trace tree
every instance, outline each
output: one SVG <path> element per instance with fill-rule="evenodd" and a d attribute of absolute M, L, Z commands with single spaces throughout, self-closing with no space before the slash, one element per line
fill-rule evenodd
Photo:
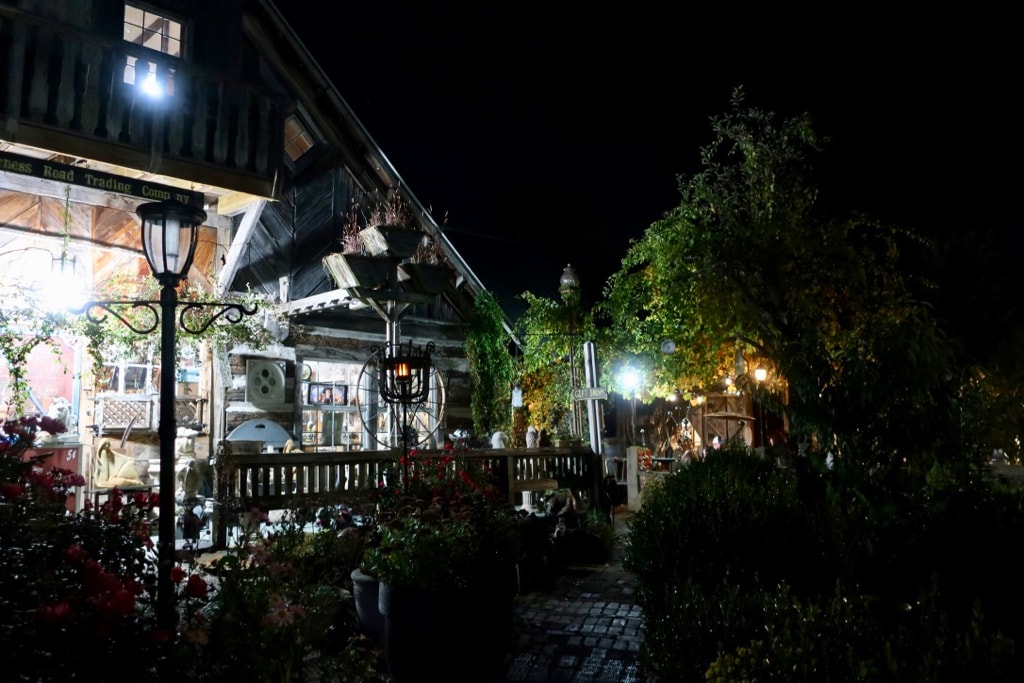
<path fill-rule="evenodd" d="M 573 386 L 572 369 L 576 369 L 579 378 L 583 376 L 583 342 L 594 339 L 597 333 L 592 314 L 583 307 L 577 290 L 564 290 L 562 303 L 527 291 L 519 295 L 528 307 L 516 322 L 516 334 L 521 339 L 523 355 L 520 361 L 523 396 L 529 424 L 550 435 L 555 433 L 570 434 L 569 420 L 573 407 L 571 392 Z"/>
<path fill-rule="evenodd" d="M 786 388 L 790 421 L 797 434 L 817 436 L 834 453 L 857 453 L 867 459 L 893 460 L 911 446 L 934 446 L 936 415 L 949 413 L 941 397 L 946 394 L 950 359 L 947 344 L 916 289 L 919 284 L 904 267 L 909 253 L 927 246 L 927 241 L 908 230 L 884 224 L 860 214 L 830 215 L 824 210 L 813 162 L 825 147 L 807 114 L 782 120 L 776 114 L 745 106 L 742 89 L 734 91 L 730 112 L 710 119 L 714 140 L 701 150 L 702 171 L 680 181 L 681 203 L 631 244 L 620 270 L 610 278 L 597 313 L 608 322 L 605 347 L 647 358 L 655 394 L 666 395 L 678 388 L 710 388 L 732 373 L 737 349 L 770 367 Z M 662 338 L 676 341 L 675 354 L 658 353 Z"/>

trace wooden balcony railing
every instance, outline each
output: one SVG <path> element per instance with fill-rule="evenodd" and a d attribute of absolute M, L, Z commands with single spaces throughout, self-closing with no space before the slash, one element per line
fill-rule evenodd
<path fill-rule="evenodd" d="M 281 94 L 222 75 L 208 73 L 199 66 L 123 41 L 114 41 L 33 15 L 0 3 L 0 139 L 142 170 L 271 197 L 275 178 L 281 162 L 285 99 Z M 162 98 L 146 96 L 142 88 L 123 82 L 129 55 L 138 59 L 140 85 L 150 63 L 156 64 L 156 82 L 165 90 Z"/>
<path fill-rule="evenodd" d="M 217 503 L 221 510 L 214 532 L 214 543 L 222 548 L 226 541 L 226 513 L 246 512 L 254 508 L 265 511 L 294 509 L 310 505 L 346 504 L 355 506 L 368 500 L 368 495 L 391 477 L 399 476 L 400 451 L 233 454 L 221 447 L 215 463 Z M 561 488 L 571 489 L 586 505 L 598 500 L 603 474 L 598 457 L 589 447 L 547 448 L 531 449 L 484 449 L 459 452 L 453 463 L 453 468 L 472 463 L 486 465 L 496 476 L 498 485 L 508 494 L 510 503 L 515 505 L 517 495 L 524 492 Z M 418 457 L 438 457 L 445 452 L 438 450 L 419 450 Z"/>

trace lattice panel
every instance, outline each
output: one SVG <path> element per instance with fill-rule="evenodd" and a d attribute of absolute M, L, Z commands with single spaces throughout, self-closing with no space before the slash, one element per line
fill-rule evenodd
<path fill-rule="evenodd" d="M 128 400 L 102 397 L 97 399 L 98 411 L 100 415 L 99 421 L 104 431 L 111 430 L 123 430 L 127 428 L 133 417 L 137 418 L 132 426 L 132 430 L 150 430 L 154 429 L 153 422 L 154 405 L 151 400 Z"/>
<path fill-rule="evenodd" d="M 201 423 L 202 421 L 202 408 L 204 399 L 182 399 L 178 398 L 175 404 L 175 420 L 179 426 L 183 425 Z"/>

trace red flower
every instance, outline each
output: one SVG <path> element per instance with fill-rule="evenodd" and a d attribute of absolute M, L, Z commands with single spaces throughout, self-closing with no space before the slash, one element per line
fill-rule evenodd
<path fill-rule="evenodd" d="M 2 497 L 8 500 L 18 500 L 23 494 L 25 489 L 23 485 L 11 482 L 4 482 L 2 486 Z"/>
<path fill-rule="evenodd" d="M 156 627 L 151 633 L 152 642 L 160 644 L 167 643 L 171 641 L 174 632 L 164 627 Z"/>
<path fill-rule="evenodd" d="M 60 602 L 53 605 L 49 605 L 41 606 L 37 611 L 37 615 L 40 620 L 47 623 L 59 623 L 70 618 L 71 614 L 71 610 L 70 605 L 66 602 Z"/>
<path fill-rule="evenodd" d="M 119 587 L 116 589 L 105 593 L 96 600 L 97 609 L 100 614 L 108 616 L 121 618 L 129 616 L 133 612 L 135 604 L 135 596 L 131 591 L 123 587 Z"/>
<path fill-rule="evenodd" d="M 186 584 L 184 594 L 188 597 L 201 599 L 206 597 L 208 593 L 208 585 L 202 578 L 196 575 L 190 575 Z"/>
<path fill-rule="evenodd" d="M 180 565 L 175 565 L 172 569 L 170 573 L 170 577 L 173 582 L 177 584 L 184 580 L 187 575 L 185 571 Z"/>
<path fill-rule="evenodd" d="M 39 420 L 39 428 L 48 433 L 52 434 L 65 433 L 67 430 L 66 426 L 60 421 L 48 416 L 42 416 Z"/>
<path fill-rule="evenodd" d="M 65 556 L 70 563 L 79 564 L 85 562 L 88 558 L 88 554 L 81 545 L 76 543 L 65 550 Z"/>

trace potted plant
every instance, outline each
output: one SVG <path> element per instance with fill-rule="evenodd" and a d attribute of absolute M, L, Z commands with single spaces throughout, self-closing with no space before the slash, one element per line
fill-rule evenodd
<path fill-rule="evenodd" d="M 364 216 L 355 203 L 344 217 L 341 236 L 342 252 L 329 254 L 323 260 L 324 267 L 339 288 L 376 290 L 394 284 L 399 274 L 396 268 L 398 262 L 415 255 L 426 235 L 418 229 L 405 200 L 395 191 Z M 410 277 L 403 272 L 402 277 Z"/>
<path fill-rule="evenodd" d="M 409 476 L 399 487 L 380 489 L 378 537 L 364 552 L 363 569 L 380 580 L 379 608 L 385 619 L 385 652 L 393 681 L 430 680 L 433 673 L 448 680 L 472 681 L 485 680 L 502 661 L 511 644 L 514 595 L 517 589 L 516 572 L 521 550 L 520 526 L 513 507 L 483 471 L 469 472 L 450 452 L 438 458 L 420 458 L 414 449 L 409 455 Z M 454 638 L 463 645 L 452 661 L 444 661 L 436 656 Z"/>
<path fill-rule="evenodd" d="M 376 256 L 386 255 L 399 259 L 410 258 L 419 248 L 424 235 L 416 226 L 407 203 L 397 191 L 389 192 L 386 199 L 375 206 L 366 218 L 366 226 L 358 231 L 358 237 L 364 249 L 370 254 Z"/>
<path fill-rule="evenodd" d="M 404 287 L 413 291 L 432 295 L 441 293 L 449 282 L 453 273 L 452 269 L 445 263 L 444 253 L 437 239 L 424 235 L 419 246 L 413 256 L 413 260 L 400 265 L 402 279 Z"/>

